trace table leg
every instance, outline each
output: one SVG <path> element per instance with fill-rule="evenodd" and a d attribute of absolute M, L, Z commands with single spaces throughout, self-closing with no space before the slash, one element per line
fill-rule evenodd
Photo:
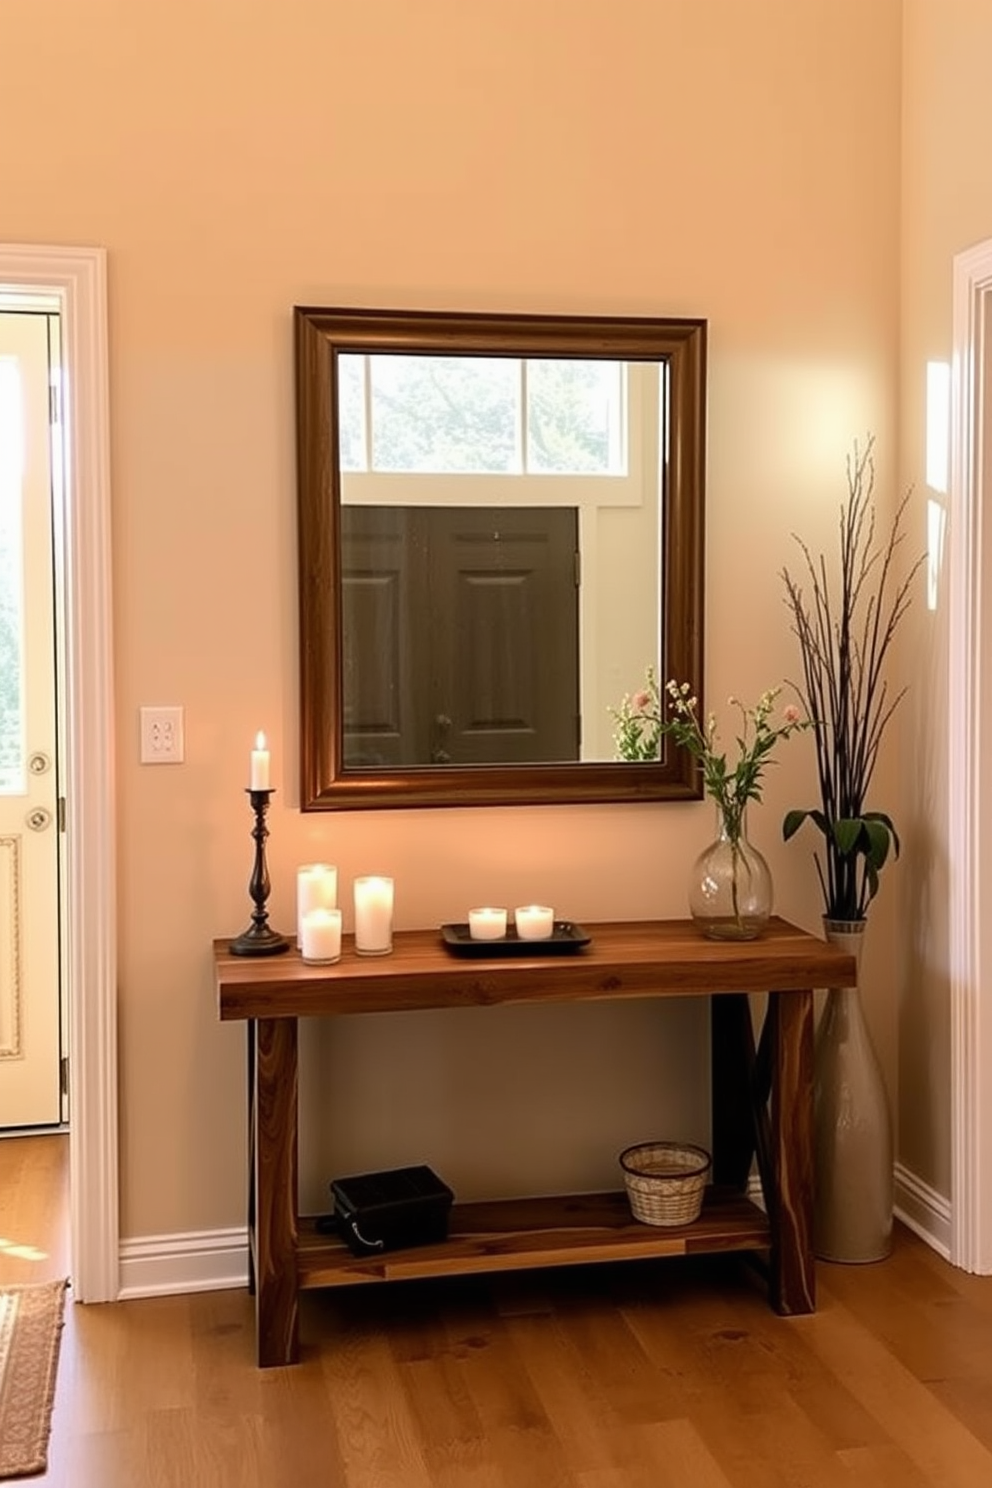
<path fill-rule="evenodd" d="M 298 1162 L 297 1113 L 298 1076 L 297 1025 L 295 1018 L 257 1019 L 253 1110 L 255 1130 L 254 1157 L 255 1261 L 257 1356 L 259 1367 L 290 1364 L 298 1360 L 297 1255 L 297 1166 Z"/>
<path fill-rule="evenodd" d="M 746 1189 L 755 1146 L 755 1135 L 752 1108 L 752 1075 L 755 1059 L 749 999 L 746 993 L 725 993 L 710 998 L 711 1034 L 711 1108 L 713 1163 L 713 1183 L 732 1187 L 742 1192 Z"/>
<path fill-rule="evenodd" d="M 774 1199 L 771 1209 L 772 1239 L 770 1297 L 774 1310 L 785 1315 L 810 1313 L 815 1310 L 815 1265 L 812 1242 L 813 1186 L 813 992 L 807 991 L 770 994 L 767 1014 L 771 1068 L 771 1164 Z"/>
<path fill-rule="evenodd" d="M 255 1295 L 255 1269 L 253 1252 L 256 1214 L 255 1207 L 255 1153 L 256 1149 L 255 1118 L 255 1020 L 248 1020 L 246 1025 L 247 1037 L 247 1102 L 248 1172 L 247 1215 L 249 1241 L 248 1248 L 248 1295 Z"/>

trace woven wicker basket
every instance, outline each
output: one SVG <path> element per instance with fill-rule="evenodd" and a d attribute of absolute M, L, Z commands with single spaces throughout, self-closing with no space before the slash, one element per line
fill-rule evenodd
<path fill-rule="evenodd" d="M 699 1146 L 672 1142 L 646 1142 L 629 1147 L 620 1154 L 620 1163 L 632 1212 L 635 1218 L 650 1225 L 669 1226 L 689 1224 L 698 1218 L 711 1165 L 711 1155 Z"/>

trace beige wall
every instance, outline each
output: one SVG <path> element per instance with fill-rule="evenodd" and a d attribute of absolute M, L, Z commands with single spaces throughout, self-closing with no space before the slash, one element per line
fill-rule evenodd
<path fill-rule="evenodd" d="M 985 0 L 906 0 L 904 27 L 902 261 L 901 468 L 906 486 L 915 481 L 914 507 L 918 531 L 925 530 L 925 407 L 925 368 L 928 360 L 950 361 L 952 346 L 952 280 L 954 255 L 992 236 L 992 187 L 988 143 L 992 135 L 992 91 L 989 87 L 989 60 L 992 56 L 992 9 Z M 948 687 L 946 586 L 935 614 L 916 608 L 908 635 L 914 682 L 905 721 L 904 817 L 908 828 L 906 867 L 900 882 L 900 926 L 905 927 L 905 974 L 899 1012 L 899 1119 L 901 1161 L 944 1196 L 950 1194 L 950 1054 L 946 708 Z"/>
<path fill-rule="evenodd" d="M 881 498 L 894 490 L 898 329 L 900 24 L 899 0 L 627 0 L 536 0 L 241 4 L 183 0 L 160 8 L 112 0 L 80 0 L 4 14 L 4 54 L 18 57 L 0 96 L 1 236 L 11 242 L 100 243 L 109 249 L 115 609 L 118 700 L 122 1224 L 126 1237 L 236 1225 L 244 1218 L 244 1030 L 216 1023 L 209 943 L 246 923 L 251 828 L 243 792 L 254 731 L 269 731 L 278 793 L 271 817 L 272 922 L 292 926 L 294 866 L 317 856 L 337 861 L 343 883 L 369 868 L 396 876 L 400 927 L 461 918 L 470 901 L 542 898 L 578 920 L 684 914 L 687 866 L 712 833 L 708 804 L 301 815 L 297 809 L 297 680 L 291 305 L 301 303 L 704 315 L 710 320 L 707 672 L 710 701 L 755 694 L 797 670 L 777 573 L 794 555 L 790 531 L 830 544 L 850 440 L 872 429 L 879 438 Z M 705 1127 L 705 1055 L 697 1009 L 647 1007 L 354 1021 L 335 1055 L 325 1029 L 307 1030 L 304 1195 L 319 1206 L 330 1171 L 418 1153 L 464 1191 L 600 1183 L 623 1139 Z M 815 929 L 820 908 L 805 848 L 778 842 L 783 809 L 814 800 L 811 750 L 793 740 L 752 823 L 777 877 L 779 911 Z M 138 766 L 138 707 L 145 702 L 186 706 L 187 764 L 173 769 Z M 887 1069 L 894 1083 L 893 990 L 881 977 L 878 995 Z M 334 1118 L 372 1105 L 355 1137 Z"/>

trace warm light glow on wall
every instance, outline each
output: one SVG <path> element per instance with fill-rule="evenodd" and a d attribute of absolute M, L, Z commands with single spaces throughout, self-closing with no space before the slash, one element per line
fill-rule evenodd
<path fill-rule="evenodd" d="M 932 497 L 928 499 L 927 514 L 927 599 L 928 609 L 934 612 L 937 608 L 940 570 L 941 569 L 946 521 L 946 510 L 943 504 Z"/>
<path fill-rule="evenodd" d="M 949 362 L 928 361 L 926 372 L 926 483 L 931 492 L 946 496 L 949 482 L 950 403 L 951 371 Z M 946 520 L 946 506 L 931 495 L 927 508 L 927 602 L 929 611 L 937 609 Z"/>
<path fill-rule="evenodd" d="M 926 393 L 926 483 L 930 489 L 941 494 L 946 494 L 948 489 L 949 458 L 950 398 L 950 363 L 930 360 L 927 364 Z"/>

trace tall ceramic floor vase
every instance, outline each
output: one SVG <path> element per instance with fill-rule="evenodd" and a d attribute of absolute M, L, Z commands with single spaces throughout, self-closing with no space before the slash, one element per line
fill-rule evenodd
<path fill-rule="evenodd" d="M 862 1264 L 883 1259 L 891 1249 L 894 1171 L 891 1119 L 882 1073 L 863 1013 L 860 984 L 865 921 L 824 920 L 825 938 L 857 958 L 859 987 L 829 989 L 816 1034 L 814 1130 L 815 1160 L 814 1250 L 819 1259 Z"/>

